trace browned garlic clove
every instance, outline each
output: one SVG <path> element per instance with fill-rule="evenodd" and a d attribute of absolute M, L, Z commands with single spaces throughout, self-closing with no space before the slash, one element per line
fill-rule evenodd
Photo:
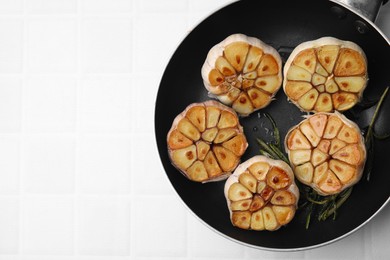
<path fill-rule="evenodd" d="M 282 80 L 282 64 L 280 56 L 276 50 L 258 39 L 241 34 L 233 34 L 210 49 L 201 71 L 204 84 L 210 95 L 218 99 L 223 103 L 232 107 L 239 115 L 246 116 L 255 111 L 265 107 L 270 103 L 281 86 Z"/>
<path fill-rule="evenodd" d="M 364 140 L 357 125 L 338 112 L 330 113 L 325 113 L 321 112 L 307 117 L 297 125 L 291 128 L 287 134 L 285 140 L 285 148 L 288 154 L 294 173 L 298 180 L 314 189 L 321 195 L 329 195 L 336 194 L 358 182 L 362 175 L 366 158 L 366 152 Z M 305 144 L 305 148 L 296 144 L 300 142 Z M 309 142 L 309 148 L 306 147 Z"/>
<path fill-rule="evenodd" d="M 267 230 L 271 231 L 276 230 L 290 222 L 294 216 L 299 198 L 299 192 L 294 180 L 294 175 L 292 169 L 285 162 L 278 160 L 274 160 L 264 156 L 255 156 L 239 165 L 231 176 L 226 180 L 224 191 L 230 214 L 231 221 L 233 225 L 243 229 L 262 230 Z"/>
<path fill-rule="evenodd" d="M 367 68 L 367 59 L 362 49 L 353 42 L 345 41 L 330 37 L 324 37 L 319 39 L 302 43 L 295 48 L 289 57 L 284 67 L 284 75 L 283 88 L 289 100 L 302 110 L 308 112 L 323 112 L 344 111 L 349 109 L 355 105 L 360 99 L 368 81 Z"/>
<path fill-rule="evenodd" d="M 173 165 L 189 179 L 198 182 L 205 182 L 226 179 L 237 166 L 241 157 L 246 151 L 248 144 L 244 134 L 243 129 L 238 120 L 238 116 L 234 110 L 216 101 L 208 101 L 201 103 L 195 103 L 190 105 L 180 114 L 175 118 L 167 137 L 168 152 Z"/>

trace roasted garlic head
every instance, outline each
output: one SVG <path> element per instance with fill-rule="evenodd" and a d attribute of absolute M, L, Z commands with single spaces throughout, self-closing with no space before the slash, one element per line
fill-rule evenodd
<path fill-rule="evenodd" d="M 201 71 L 205 87 L 209 92 L 210 96 L 215 97 L 226 105 L 230 106 L 240 115 L 245 116 L 268 105 L 281 86 L 282 80 L 282 64 L 280 56 L 274 48 L 264 43 L 258 39 L 241 34 L 235 34 L 228 37 L 210 50 Z"/>
<path fill-rule="evenodd" d="M 367 62 L 366 57 L 362 49 L 353 42 L 345 41 L 330 37 L 324 37 L 319 39 L 302 43 L 295 48 L 289 57 L 284 68 L 284 74 L 283 89 L 289 99 L 298 107 L 303 111 L 323 112 L 344 111 L 350 109 L 359 101 L 366 86 L 368 78 L 367 73 Z"/>
<path fill-rule="evenodd" d="M 359 181 L 362 175 L 366 158 L 366 151 L 363 137 L 358 126 L 340 113 L 336 112 L 334 113 L 319 113 L 309 116 L 300 123 L 289 130 L 285 139 L 285 148 L 288 154 L 294 173 L 298 180 L 314 189 L 321 195 L 330 195 L 339 193 L 346 188 L 353 185 Z"/>
<path fill-rule="evenodd" d="M 226 179 L 237 166 L 248 145 L 243 129 L 239 122 L 238 117 L 234 110 L 215 101 L 207 101 L 202 103 L 194 103 L 190 105 L 180 114 L 174 120 L 172 126 L 167 136 L 168 152 L 173 165 L 185 175 L 188 179 L 198 182 L 205 182 Z"/>
<path fill-rule="evenodd" d="M 299 190 L 295 184 L 293 172 L 288 164 L 279 160 L 274 160 L 264 156 L 255 156 L 239 165 L 231 176 L 226 180 L 224 191 L 230 214 L 231 221 L 233 225 L 243 229 L 259 230 L 267 230 L 271 231 L 279 229 L 280 227 L 289 223 L 293 218 L 295 214 L 299 197 Z"/>

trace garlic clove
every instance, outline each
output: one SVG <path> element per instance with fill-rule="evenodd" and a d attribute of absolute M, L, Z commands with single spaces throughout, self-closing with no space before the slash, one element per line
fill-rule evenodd
<path fill-rule="evenodd" d="M 245 42 L 237 41 L 239 42 L 235 42 L 231 43 L 225 47 L 224 51 L 224 55 L 229 63 L 230 64 L 232 65 L 237 72 L 241 72 L 244 66 L 244 65 L 249 48 L 249 44 Z"/>
<path fill-rule="evenodd" d="M 192 140 L 188 138 L 177 130 L 175 130 L 171 132 L 168 138 L 168 146 L 172 149 L 178 149 L 190 146 L 193 142 Z"/>
<path fill-rule="evenodd" d="M 344 111 L 351 108 L 359 101 L 366 86 L 368 78 L 367 73 L 367 62 L 366 57 L 362 49 L 353 42 L 345 41 L 330 37 L 324 37 L 316 40 L 304 42 L 298 45 L 293 51 L 286 62 L 284 69 L 284 73 L 283 88 L 288 98 L 301 110 L 307 112 L 323 112 Z M 302 82 L 306 82 L 308 86 L 301 86 L 303 94 L 295 90 L 294 86 L 299 86 Z M 319 94 L 312 90 L 315 89 Z"/>
<path fill-rule="evenodd" d="M 247 36 L 242 34 L 233 34 L 211 48 L 203 65 L 201 71 L 204 84 L 211 96 L 218 99 L 226 105 L 230 106 L 238 113 L 242 116 L 247 116 L 253 112 L 267 106 L 280 88 L 282 81 L 281 68 L 282 70 L 282 62 L 279 54 L 275 49 L 256 38 Z M 255 89 L 261 89 L 264 93 L 253 90 Z"/>
<path fill-rule="evenodd" d="M 299 191 L 294 180 L 294 175 L 289 165 L 282 161 L 278 160 L 274 160 L 264 156 L 255 156 L 239 165 L 234 172 L 228 179 L 225 184 L 224 191 L 229 211 L 232 224 L 237 227 L 244 229 L 250 229 L 259 231 L 264 230 L 272 231 L 278 229 L 283 225 L 288 224 L 292 219 L 296 211 L 299 198 Z"/>
<path fill-rule="evenodd" d="M 219 181 L 227 178 L 239 163 L 241 157 L 248 147 L 248 143 L 243 132 L 243 128 L 240 124 L 236 112 L 232 109 L 216 101 L 208 101 L 201 103 L 195 103 L 191 104 L 173 120 L 172 126 L 167 135 L 167 143 L 168 153 L 172 163 L 184 176 L 193 181 L 200 182 Z"/>
<path fill-rule="evenodd" d="M 285 148 L 291 163 L 295 176 L 303 183 L 311 187 L 320 195 L 334 195 L 357 183 L 360 179 L 362 175 L 366 158 L 366 152 L 364 139 L 357 125 L 338 112 L 330 113 L 321 112 L 316 114 L 308 116 L 297 125 L 291 128 L 288 132 L 285 138 Z M 311 141 L 311 147 L 307 149 L 297 149 L 295 143 L 302 144 L 301 137 L 295 137 L 302 131 L 307 139 Z M 313 131 L 310 131 L 309 124 Z M 309 157 L 309 151 L 311 151 L 311 155 Z M 317 143 L 317 136 L 319 140 Z"/>
<path fill-rule="evenodd" d="M 301 51 L 295 58 L 293 63 L 298 66 L 306 70 L 312 74 L 315 72 L 317 60 L 314 49 L 308 49 Z"/>
<path fill-rule="evenodd" d="M 366 70 L 366 63 L 365 58 L 360 51 L 358 51 L 348 48 L 342 48 L 340 51 L 338 59 L 335 68 L 334 72 L 335 76 L 350 76 L 361 75 L 365 74 Z"/>
<path fill-rule="evenodd" d="M 188 175 L 192 180 L 200 182 L 204 181 L 208 179 L 208 175 L 203 162 L 202 162 L 198 160 L 194 162 L 187 170 Z"/>

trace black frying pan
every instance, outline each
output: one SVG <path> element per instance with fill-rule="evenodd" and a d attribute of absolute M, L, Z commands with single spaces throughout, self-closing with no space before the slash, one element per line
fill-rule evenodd
<path fill-rule="evenodd" d="M 178 194 L 191 211 L 210 227 L 223 235 L 243 244 L 264 249 L 281 250 L 296 250 L 310 248 L 329 243 L 350 234 L 368 221 L 389 201 L 390 191 L 389 187 L 390 179 L 389 169 L 390 139 L 375 142 L 374 167 L 369 183 L 363 179 L 356 185 L 351 196 L 338 212 L 337 219 L 323 222 L 312 221 L 310 229 L 305 231 L 306 213 L 298 210 L 292 222 L 275 232 L 261 232 L 242 230 L 232 226 L 223 192 L 224 182 L 201 184 L 189 181 L 171 165 L 167 151 L 166 136 L 176 115 L 185 109 L 190 103 L 204 101 L 209 99 L 200 74 L 202 65 L 210 48 L 231 34 L 240 33 L 256 37 L 276 48 L 285 61 L 294 47 L 302 42 L 326 36 L 330 36 L 355 42 L 366 52 L 368 63 L 369 83 L 364 93 L 364 100 L 377 100 L 386 87 L 390 85 L 390 73 L 389 69 L 390 53 L 389 42 L 370 22 L 341 5 L 325 0 L 263 1 L 251 1 L 247 0 L 234 3 L 216 12 L 199 24 L 184 40 L 177 49 L 170 61 L 162 78 L 156 102 L 155 117 L 155 131 L 159 153 L 168 178 Z M 256 142 L 257 137 L 267 138 L 264 118 L 259 116 L 263 112 L 269 113 L 275 120 L 279 127 L 283 138 L 290 127 L 301 121 L 303 113 L 288 101 L 282 89 L 271 104 L 259 113 L 254 113 L 248 117 L 240 119 L 250 146 L 242 158 L 242 162 L 258 153 L 259 148 Z M 382 134 L 390 131 L 390 98 L 387 98 L 382 108 L 375 130 Z M 350 113 L 345 113 L 362 127 L 367 126 L 374 110 L 369 109 L 352 118 Z"/>

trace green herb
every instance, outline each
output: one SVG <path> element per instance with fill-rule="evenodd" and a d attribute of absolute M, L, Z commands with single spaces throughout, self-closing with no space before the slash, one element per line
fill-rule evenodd
<path fill-rule="evenodd" d="M 365 173 L 367 181 L 371 180 L 370 179 L 373 166 L 374 143 L 375 139 L 377 139 L 382 140 L 387 138 L 390 137 L 390 134 L 386 134 L 382 136 L 377 135 L 375 132 L 375 128 L 374 128 L 381 106 L 382 105 L 384 100 L 387 95 L 389 88 L 390 87 L 386 87 L 385 91 L 384 91 L 379 100 L 376 108 L 370 123 L 367 130 L 365 137 L 365 143 L 367 151 L 367 158 L 365 170 Z"/>
<path fill-rule="evenodd" d="M 297 182 L 301 195 L 300 204 L 297 210 L 302 210 L 306 208 L 308 212 L 306 217 L 305 228 L 308 229 L 313 215 L 316 215 L 318 221 L 325 221 L 332 215 L 334 221 L 337 215 L 337 211 L 348 199 L 352 193 L 353 187 L 350 187 L 338 194 L 326 196 L 319 195 L 316 191 L 309 187 Z M 374 143 L 374 139 L 384 139 L 390 137 L 390 134 L 386 134 L 381 136 L 377 135 L 374 128 L 380 109 L 387 94 L 390 87 L 387 87 L 379 100 L 373 116 L 365 134 L 365 143 L 367 151 L 367 159 L 365 169 L 367 180 L 369 180 L 373 164 Z M 282 143 L 280 139 L 280 133 L 275 121 L 273 119 L 269 114 L 265 114 L 266 118 L 270 121 L 273 129 L 274 142 L 267 142 L 259 138 L 257 140 L 260 146 L 260 154 L 264 155 L 270 158 L 282 160 L 290 165 L 290 163 L 282 148 Z M 376 103 L 370 102 L 368 107 L 371 107 Z"/>
<path fill-rule="evenodd" d="M 263 140 L 259 138 L 257 140 L 261 148 L 260 150 L 260 154 L 267 156 L 271 158 L 283 160 L 284 161 L 288 164 L 290 164 L 289 160 L 288 159 L 284 154 L 282 151 L 282 145 L 280 137 L 280 133 L 278 128 L 274 120 L 269 114 L 265 113 L 265 115 L 267 118 L 271 123 L 273 130 L 274 143 L 268 143 Z"/>

